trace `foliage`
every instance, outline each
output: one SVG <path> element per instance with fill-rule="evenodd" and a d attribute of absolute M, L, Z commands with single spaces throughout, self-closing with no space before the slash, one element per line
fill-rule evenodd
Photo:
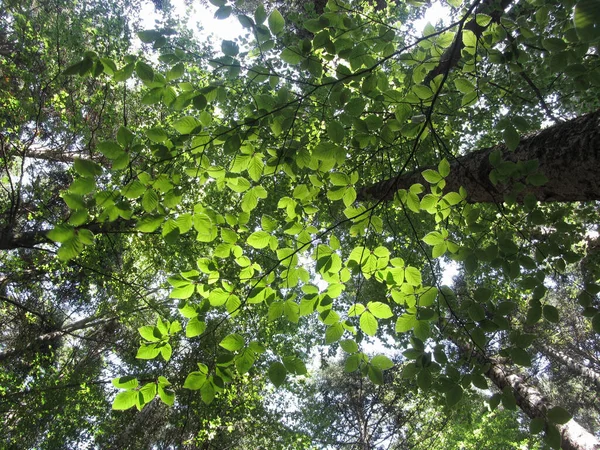
<path fill-rule="evenodd" d="M 140 50 L 129 47 L 128 3 L 95 4 L 89 9 L 68 4 L 25 11 L 13 4 L 2 14 L 8 33 L 3 41 L 19 43 L 2 54 L 2 212 L 2 359 L 13 363 L 2 376 L 3 398 L 25 398 L 2 410 L 10 420 L 3 436 L 10 445 L 20 441 L 51 448 L 54 442 L 124 442 L 132 448 L 166 445 L 225 445 L 243 438 L 248 449 L 270 439 L 290 448 L 310 445 L 305 433 L 292 430 L 261 402 L 268 381 L 277 388 L 306 375 L 310 351 L 345 352 L 344 368 L 354 382 L 383 385 L 399 365 L 383 352 L 366 350 L 373 337 L 401 349 L 402 379 L 427 406 L 458 410 L 473 387 L 487 390 L 491 367 L 499 364 L 535 374 L 536 338 L 547 345 L 580 348 L 578 340 L 552 341 L 552 329 L 573 322 L 585 337 L 586 358 L 598 361 L 599 267 L 590 238 L 597 230 L 598 196 L 593 187 L 581 194 L 585 202 L 570 201 L 567 193 L 575 181 L 546 163 L 545 144 L 569 138 L 552 157 L 574 174 L 593 171 L 598 141 L 598 1 L 558 2 L 546 0 L 447 2 L 451 25 L 431 24 L 417 31 L 410 24 L 425 11 L 418 2 L 394 3 L 382 10 L 364 2 L 329 1 L 321 14 L 294 15 L 295 28 L 286 26 L 290 14 L 263 8 L 237 16 L 247 34 L 214 49 L 201 45 L 169 18 L 157 30 L 139 30 Z M 550 403 L 535 416 L 552 448 L 561 445 L 555 425 L 562 426 L 573 413 Z M 71 429 L 55 427 L 36 402 L 63 409 L 60 425 L 86 410 L 90 423 Z M 478 149 L 495 146 L 477 170 L 486 182 L 473 185 L 473 175 L 461 171 Z M 492 407 L 516 408 L 516 394 L 508 389 L 491 397 Z M 548 290 L 558 283 L 579 299 L 567 309 Z M 484 413 L 481 426 L 487 434 L 512 413 Z M 461 268 L 461 278 L 452 288 L 442 283 L 442 274 L 452 263 Z M 534 194 L 560 178 L 559 203 Z M 230 16 L 235 6 L 225 0 L 212 0 L 218 20 Z M 500 195 L 494 203 L 468 203 L 477 189 Z M 269 424 L 266 434 L 251 432 L 255 411 Z M 568 158 L 567 143 L 592 159 Z M 73 28 L 61 8 L 76 13 Z M 459 415 L 458 430 L 474 416 Z M 383 400 L 388 415 L 401 413 Z M 22 420 L 35 409 L 31 428 Z M 402 185 L 415 172 L 419 180 Z"/>

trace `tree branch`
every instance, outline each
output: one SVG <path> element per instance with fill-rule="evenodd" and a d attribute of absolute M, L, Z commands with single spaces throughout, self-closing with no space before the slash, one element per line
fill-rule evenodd
<path fill-rule="evenodd" d="M 600 182 L 596 169 L 600 164 L 600 110 L 566 122 L 557 124 L 528 137 L 522 138 L 516 150 L 512 152 L 502 143 L 493 147 L 475 151 L 457 158 L 452 162 L 449 176 L 445 178 L 446 184 L 444 192 L 458 191 L 461 186 L 467 190 L 467 201 L 471 203 L 503 202 L 505 194 L 510 193 L 516 181 L 522 181 L 525 185 L 524 189 L 516 195 L 516 202 L 522 202 L 527 194 L 534 194 L 538 201 L 546 202 L 557 201 L 561 202 L 592 201 L 600 200 Z M 513 179 L 507 182 L 498 182 L 495 186 L 490 180 L 489 176 L 494 167 L 490 161 L 490 154 L 496 150 L 501 150 L 503 161 L 514 163 L 531 160 L 537 160 L 539 164 L 539 172 L 549 180 L 542 186 L 535 186 L 527 183 L 525 177 Z M 358 190 L 357 201 L 377 200 L 392 200 L 399 189 L 409 189 L 414 183 L 423 183 L 422 172 L 426 169 L 438 169 L 433 166 L 427 166 L 405 174 L 398 174 L 395 178 L 384 180 Z"/>

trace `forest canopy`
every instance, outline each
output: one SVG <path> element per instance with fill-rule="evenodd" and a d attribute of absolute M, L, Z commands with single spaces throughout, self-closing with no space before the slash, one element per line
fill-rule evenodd
<path fill-rule="evenodd" d="M 140 27 L 140 0 L 89 1 L 39 0 L 28 6 L 8 0 L 0 13 L 0 407 L 2 448 L 215 448 L 341 448 L 370 449 L 531 448 L 600 450 L 600 209 L 600 0 L 445 0 L 445 19 L 416 28 L 431 4 L 425 1 L 360 1 L 268 2 L 210 0 L 211 20 L 237 19 L 244 31 L 233 40 L 208 39 L 177 17 L 169 0 L 154 1 L 156 28 Z"/>

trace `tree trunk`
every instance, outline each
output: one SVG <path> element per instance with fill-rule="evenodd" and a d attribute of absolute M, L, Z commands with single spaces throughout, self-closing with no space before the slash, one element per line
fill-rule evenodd
<path fill-rule="evenodd" d="M 40 335 L 36 337 L 24 346 L 0 352 L 0 363 L 13 356 L 17 355 L 41 344 L 50 343 L 66 334 L 73 333 L 73 332 L 101 325 L 116 320 L 116 317 L 104 318 L 100 318 L 92 316 L 65 326 L 60 329 Z"/>
<path fill-rule="evenodd" d="M 522 376 L 511 372 L 502 364 L 492 360 L 490 369 L 485 373 L 501 391 L 508 386 L 512 391 L 520 408 L 531 418 L 541 417 L 544 418 L 546 413 L 552 406 L 541 394 L 536 388 L 526 383 Z M 600 450 L 600 441 L 592 434 L 579 425 L 575 420 L 572 419 L 564 425 L 557 425 L 561 435 L 562 440 L 561 447 L 564 450 Z"/>
<path fill-rule="evenodd" d="M 550 346 L 545 344 L 541 344 L 540 349 L 546 356 L 557 361 L 568 368 L 573 373 L 583 377 L 600 389 L 600 374 L 592 369 L 576 361 L 563 352 L 556 350 Z"/>
<path fill-rule="evenodd" d="M 600 110 L 572 120 L 549 127 L 533 135 L 522 138 L 516 150 L 512 152 L 503 144 L 469 153 L 452 161 L 450 173 L 446 180 L 445 192 L 458 191 L 461 186 L 467 190 L 467 201 L 471 203 L 503 202 L 504 195 L 510 193 L 514 182 L 522 181 L 526 186 L 516 197 L 516 201 L 521 203 L 527 194 L 532 194 L 541 202 L 558 201 L 562 202 L 591 201 L 600 200 L 600 179 L 597 168 L 600 167 Z M 536 186 L 527 183 L 524 179 L 492 184 L 489 177 L 490 173 L 494 168 L 490 162 L 489 157 L 494 150 L 500 150 L 504 161 L 515 162 L 533 160 L 539 161 L 539 172 L 549 180 L 542 186 Z M 360 189 L 356 198 L 360 201 L 372 200 L 380 201 L 393 199 L 396 192 L 401 189 L 409 189 L 412 184 L 424 182 L 421 174 L 424 169 L 438 169 L 434 167 L 423 167 L 418 170 L 388 179 Z"/>

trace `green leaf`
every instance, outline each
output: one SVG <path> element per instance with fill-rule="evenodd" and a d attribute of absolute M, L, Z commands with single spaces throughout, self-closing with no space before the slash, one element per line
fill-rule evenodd
<path fill-rule="evenodd" d="M 450 165 L 446 158 L 443 158 L 438 165 L 438 171 L 441 176 L 445 178 L 446 177 L 450 174 Z"/>
<path fill-rule="evenodd" d="M 427 181 L 432 184 L 436 184 L 443 179 L 441 175 L 436 171 L 431 169 L 428 169 L 422 172 L 422 174 L 423 178 Z"/>
<path fill-rule="evenodd" d="M 550 448 L 557 450 L 561 448 L 562 439 L 561 434 L 557 427 L 549 424 L 546 428 L 544 439 Z"/>
<path fill-rule="evenodd" d="M 142 81 L 147 82 L 152 82 L 154 78 L 154 72 L 151 66 L 141 61 L 138 61 L 135 66 L 135 70 L 138 76 Z"/>
<path fill-rule="evenodd" d="M 195 290 L 195 284 L 189 283 L 191 284 L 184 285 L 176 288 L 171 291 L 169 295 L 169 298 L 183 299 L 186 299 L 190 297 L 194 294 Z"/>
<path fill-rule="evenodd" d="M 241 335 L 233 333 L 235 334 L 230 334 L 222 339 L 219 345 L 225 349 L 233 352 L 239 350 L 244 347 L 245 343 L 245 339 Z"/>
<path fill-rule="evenodd" d="M 251 28 L 254 26 L 254 22 L 251 18 L 247 16 L 242 14 L 241 15 L 237 15 L 238 20 L 244 29 L 245 28 Z"/>
<path fill-rule="evenodd" d="M 529 367 L 531 366 L 531 357 L 524 349 L 517 347 L 510 349 L 510 355 L 514 363 L 522 366 Z"/>
<path fill-rule="evenodd" d="M 414 333 L 415 337 L 423 341 L 427 340 L 430 337 L 431 333 L 429 322 L 425 320 L 418 320 L 416 324 L 415 325 L 413 333 Z"/>
<path fill-rule="evenodd" d="M 540 172 L 537 172 L 533 174 L 528 175 L 526 179 L 527 183 L 528 183 L 534 186 L 542 186 L 546 184 L 549 180 L 548 179 L 544 174 Z"/>
<path fill-rule="evenodd" d="M 445 394 L 446 398 L 446 402 L 449 407 L 451 407 L 457 404 L 462 398 L 463 394 L 463 390 L 461 386 L 460 385 L 456 385 L 453 387 Z"/>
<path fill-rule="evenodd" d="M 139 348 L 135 358 L 148 360 L 156 358 L 160 354 L 160 349 L 156 347 L 156 344 L 151 344 L 147 345 L 143 343 Z"/>
<path fill-rule="evenodd" d="M 158 207 L 159 203 L 159 199 L 158 195 L 154 189 L 148 189 L 145 193 L 142 198 L 142 205 L 143 209 L 147 212 L 152 212 Z"/>
<path fill-rule="evenodd" d="M 373 366 L 379 368 L 377 369 L 386 370 L 391 368 L 395 365 L 391 359 L 384 355 L 377 355 L 372 358 L 371 363 Z"/>
<path fill-rule="evenodd" d="M 227 292 L 220 288 L 218 288 L 210 292 L 209 297 L 209 301 L 212 306 L 221 306 L 225 304 L 229 298 L 230 294 L 231 293 Z"/>
<path fill-rule="evenodd" d="M 329 124 L 327 128 L 327 132 L 329 137 L 333 142 L 338 143 L 343 143 L 345 133 L 343 125 L 337 120 L 332 120 Z"/>
<path fill-rule="evenodd" d="M 419 388 L 425 391 L 429 389 L 431 385 L 433 380 L 431 374 L 431 372 L 427 369 L 422 369 L 417 376 L 417 384 Z"/>
<path fill-rule="evenodd" d="M 161 143 L 167 140 L 168 136 L 166 132 L 160 127 L 156 127 L 146 130 L 146 136 L 152 141 L 157 143 Z"/>
<path fill-rule="evenodd" d="M 285 48 L 282 52 L 280 56 L 282 60 L 288 64 L 293 65 L 295 65 L 301 62 L 304 58 L 301 54 L 294 50 L 289 48 Z"/>
<path fill-rule="evenodd" d="M 359 355 L 352 355 L 347 358 L 345 363 L 344 370 L 347 373 L 351 373 L 357 370 L 358 370 L 360 364 Z"/>
<path fill-rule="evenodd" d="M 253 181 L 258 182 L 263 174 L 264 164 L 262 160 L 262 155 L 259 153 L 255 153 L 250 159 L 248 165 L 247 170 L 250 177 Z"/>
<path fill-rule="evenodd" d="M 77 235 L 76 235 L 71 238 L 63 243 L 62 244 L 57 253 L 58 257 L 61 261 L 67 261 L 74 258 L 79 255 L 83 249 L 83 244 Z"/>
<path fill-rule="evenodd" d="M 164 216 L 154 216 L 148 215 L 143 217 L 138 221 L 136 225 L 136 229 L 142 232 L 146 233 L 150 233 L 156 231 L 160 226 L 164 220 Z"/>
<path fill-rule="evenodd" d="M 550 422 L 557 424 L 565 424 L 571 420 L 572 416 L 568 411 L 563 408 L 559 406 L 555 406 L 547 411 L 546 416 Z"/>
<path fill-rule="evenodd" d="M 137 198 L 141 195 L 146 191 L 146 186 L 138 180 L 133 180 L 125 186 L 122 190 L 122 195 L 127 198 L 132 199 Z"/>
<path fill-rule="evenodd" d="M 148 383 L 142 387 L 139 391 L 139 393 L 143 399 L 143 404 L 146 404 L 153 400 L 156 396 L 157 392 L 157 385 L 154 381 L 153 383 Z"/>
<path fill-rule="evenodd" d="M 360 316 L 366 310 L 365 306 L 361 303 L 354 303 L 356 304 L 352 305 L 348 311 L 348 316 L 352 317 L 355 316 Z"/>
<path fill-rule="evenodd" d="M 354 353 L 358 352 L 359 349 L 357 344 L 355 340 L 350 339 L 346 339 L 348 340 L 344 340 L 340 341 L 340 345 L 345 352 L 348 353 Z"/>
<path fill-rule="evenodd" d="M 74 169 L 77 173 L 83 177 L 92 177 L 97 176 L 102 174 L 102 169 L 100 165 L 90 160 L 78 158 L 75 158 L 73 165 Z"/>
<path fill-rule="evenodd" d="M 468 308 L 468 312 L 470 319 L 476 322 L 477 322 L 481 321 L 485 319 L 485 310 L 481 305 L 474 303 Z"/>
<path fill-rule="evenodd" d="M 78 75 L 82 75 L 82 71 L 86 72 L 85 71 L 86 60 L 85 59 L 81 61 L 79 61 L 69 66 L 63 71 L 63 75 L 69 76 Z"/>
<path fill-rule="evenodd" d="M 267 17 L 267 15 L 263 4 L 261 2 L 255 11 L 254 18 L 257 24 L 262 24 L 265 20 Z"/>
<path fill-rule="evenodd" d="M 136 377 L 134 376 L 125 376 L 123 377 L 118 377 L 113 379 L 112 382 L 113 386 L 114 386 L 121 389 L 132 389 L 137 387 L 138 385 L 138 381 Z"/>
<path fill-rule="evenodd" d="M 96 180 L 92 177 L 79 177 L 74 180 L 69 187 L 69 191 L 75 194 L 84 195 L 93 192 L 96 187 Z"/>
<path fill-rule="evenodd" d="M 490 23 L 492 21 L 492 17 L 486 14 L 481 14 L 481 13 L 476 15 L 476 22 L 479 26 L 483 27 L 487 27 Z"/>
<path fill-rule="evenodd" d="M 398 318 L 396 324 L 395 330 L 399 333 L 404 333 L 409 331 L 413 329 L 416 325 L 418 321 L 414 314 L 404 314 Z"/>
<path fill-rule="evenodd" d="M 67 242 L 75 237 L 75 230 L 72 226 L 65 224 L 60 224 L 53 229 L 47 232 L 47 237 L 52 240 L 56 242 L 63 243 Z"/>
<path fill-rule="evenodd" d="M 441 233 L 436 231 L 433 231 L 429 233 L 423 238 L 423 241 L 429 245 L 435 245 L 439 244 L 444 243 L 445 239 Z"/>
<path fill-rule="evenodd" d="M 244 374 L 248 372 L 254 363 L 255 359 L 254 352 L 250 349 L 244 349 L 240 354 L 236 356 L 235 360 L 235 364 L 236 368 L 240 374 Z"/>
<path fill-rule="evenodd" d="M 503 135 L 504 141 L 509 150 L 514 151 L 518 147 L 520 140 L 520 136 L 514 126 L 510 125 L 505 128 Z"/>
<path fill-rule="evenodd" d="M 344 332 L 344 329 L 341 323 L 335 323 L 327 328 L 325 336 L 325 343 L 328 345 L 338 341 L 342 336 Z"/>
<path fill-rule="evenodd" d="M 557 308 L 551 305 L 544 305 L 542 310 L 544 318 L 548 321 L 552 323 L 558 323 L 559 321 L 559 313 Z"/>
<path fill-rule="evenodd" d="M 197 336 L 203 334 L 206 329 L 206 325 L 205 322 L 201 321 L 196 317 L 192 317 L 186 326 L 186 338 L 192 338 Z"/>
<path fill-rule="evenodd" d="M 299 358 L 295 356 L 287 356 L 283 358 L 283 362 L 285 367 L 288 372 L 298 375 L 306 375 L 307 371 L 306 367 L 303 361 Z"/>
<path fill-rule="evenodd" d="M 144 43 L 152 43 L 156 40 L 161 37 L 161 33 L 159 31 L 153 30 L 144 30 L 137 33 L 137 34 L 140 40 Z"/>
<path fill-rule="evenodd" d="M 544 428 L 546 424 L 544 418 L 541 417 L 537 417 L 531 420 L 529 429 L 531 434 L 539 434 Z"/>
<path fill-rule="evenodd" d="M 134 63 L 130 63 L 125 66 L 116 72 L 115 71 L 114 77 L 115 81 L 120 82 L 125 81 L 131 77 L 135 68 L 135 64 Z"/>
<path fill-rule="evenodd" d="M 575 5 L 573 18 L 577 34 L 582 41 L 588 42 L 592 42 L 600 39 L 600 0 L 581 0 Z"/>
<path fill-rule="evenodd" d="M 284 29 L 285 21 L 283 17 L 279 11 L 275 9 L 271 13 L 268 18 L 268 25 L 270 30 L 272 34 L 277 35 L 281 33 Z"/>
<path fill-rule="evenodd" d="M 226 19 L 230 16 L 232 11 L 232 7 L 230 6 L 222 6 L 216 11 L 214 17 L 220 20 L 222 20 Z M 212 396 L 208 392 L 207 395 L 207 399 L 210 398 L 210 402 L 204 402 L 208 404 L 212 401 Z M 213 395 L 214 397 L 214 392 Z"/>
<path fill-rule="evenodd" d="M 173 126 L 179 133 L 184 134 L 189 134 L 201 124 L 192 116 L 186 116 L 181 118 L 174 121 Z"/>
<path fill-rule="evenodd" d="M 384 381 L 382 370 L 372 365 L 371 364 L 368 368 L 368 376 L 371 381 L 372 382 L 377 385 L 381 385 L 385 382 Z"/>
<path fill-rule="evenodd" d="M 483 303 L 487 301 L 491 298 L 492 292 L 492 290 L 488 288 L 482 287 L 480 287 L 475 290 L 474 295 L 475 300 L 476 300 L 481 303 Z"/>
<path fill-rule="evenodd" d="M 217 236 L 217 229 L 213 226 L 212 221 L 208 215 L 204 213 L 195 213 L 193 217 L 193 223 L 194 227 L 197 232 L 197 240 L 201 242 L 212 242 Z"/>
<path fill-rule="evenodd" d="M 480 389 L 485 390 L 489 388 L 486 377 L 480 374 L 476 373 L 474 373 L 472 377 L 472 382 L 474 386 Z"/>
<path fill-rule="evenodd" d="M 175 64 L 167 73 L 167 80 L 170 81 L 175 80 L 183 76 L 185 72 L 185 68 L 184 64 L 180 62 L 180 63 Z"/>
<path fill-rule="evenodd" d="M 277 387 L 281 386 L 285 380 L 287 373 L 287 371 L 285 367 L 282 363 L 277 361 L 272 363 L 269 368 L 268 373 L 269 380 Z"/>
<path fill-rule="evenodd" d="M 233 41 L 227 40 L 223 40 L 221 44 L 221 49 L 224 54 L 228 56 L 234 57 L 238 55 L 239 51 L 239 48 L 237 44 Z"/>
<path fill-rule="evenodd" d="M 268 246 L 270 241 L 271 235 L 265 231 L 257 231 L 248 236 L 247 243 L 251 246 L 255 248 L 260 249 L 264 248 Z"/>
<path fill-rule="evenodd" d="M 298 304 L 291 300 L 285 300 L 283 307 L 283 312 L 288 321 L 294 323 L 298 323 L 300 316 L 300 309 Z"/>
<path fill-rule="evenodd" d="M 206 383 L 207 379 L 207 372 L 198 371 L 194 371 L 196 372 L 192 372 L 187 376 L 183 386 L 184 388 L 192 390 L 199 390 Z"/>
<path fill-rule="evenodd" d="M 171 388 L 165 386 L 161 386 L 159 383 L 158 389 L 158 393 L 159 397 L 163 403 L 167 404 L 165 405 L 173 406 L 175 399 L 175 394 Z"/>
<path fill-rule="evenodd" d="M 120 145 L 116 142 L 110 141 L 105 141 L 107 142 L 102 142 L 97 145 L 97 149 L 105 156 L 110 159 L 116 159 L 124 153 Z"/>
<path fill-rule="evenodd" d="M 425 292 L 420 295 L 419 300 L 419 306 L 424 307 L 432 306 L 434 304 L 436 297 L 437 299 L 438 289 L 435 287 L 429 287 Z"/>
<path fill-rule="evenodd" d="M 369 302 L 367 305 L 367 309 L 372 313 L 374 317 L 381 319 L 385 319 L 389 318 L 393 316 L 391 309 L 387 304 L 380 302 Z"/>
<path fill-rule="evenodd" d="M 551 52 L 559 52 L 564 50 L 567 48 L 567 44 L 563 39 L 559 38 L 547 38 L 542 40 L 542 46 L 547 50 Z"/>
<path fill-rule="evenodd" d="M 463 78 L 459 78 L 454 81 L 456 87 L 461 93 L 466 94 L 470 93 L 474 91 L 475 91 L 475 86 L 468 80 Z"/>
<path fill-rule="evenodd" d="M 376 318 L 369 311 L 365 311 L 360 317 L 360 322 L 359 320 L 361 330 L 366 334 L 373 337 L 376 333 L 378 328 L 378 323 Z"/>
<path fill-rule="evenodd" d="M 112 410 L 126 410 L 134 406 L 136 406 L 138 398 L 138 391 L 132 390 L 127 391 L 118 393 L 115 398 L 112 405 Z"/>
<path fill-rule="evenodd" d="M 406 282 L 413 286 L 419 286 L 422 281 L 420 272 L 417 268 L 410 266 L 405 269 L 405 276 Z"/>
<path fill-rule="evenodd" d="M 165 361 L 169 361 L 172 355 L 172 347 L 169 343 L 165 343 L 165 344 L 161 346 L 159 350 L 161 355 Z"/>
<path fill-rule="evenodd" d="M 213 385 L 212 378 L 212 376 L 210 381 L 209 379 L 209 382 L 204 383 L 200 389 L 201 391 L 201 397 L 203 402 L 208 405 L 214 400 L 215 394 L 215 388 Z"/>
<path fill-rule="evenodd" d="M 513 392 L 510 386 L 505 386 L 502 393 L 501 397 L 502 403 L 504 407 L 505 408 L 509 410 L 515 410 L 517 406 L 517 402 Z"/>
<path fill-rule="evenodd" d="M 162 336 L 159 330 L 155 329 L 157 328 L 153 326 L 145 326 L 138 328 L 138 331 L 143 338 L 147 341 L 152 342 L 159 342 Z"/>

